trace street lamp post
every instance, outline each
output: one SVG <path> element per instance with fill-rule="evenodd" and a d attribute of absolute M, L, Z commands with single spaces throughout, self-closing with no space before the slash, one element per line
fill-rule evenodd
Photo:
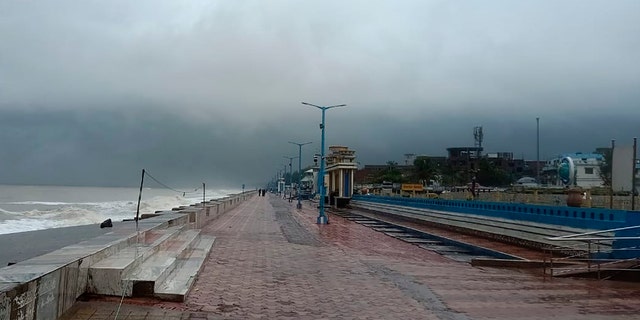
<path fill-rule="evenodd" d="M 325 196 L 326 192 L 324 184 L 325 156 L 325 111 L 329 109 L 339 107 L 343 107 L 347 104 L 334 105 L 330 106 L 320 106 L 304 102 L 301 104 L 319 108 L 322 112 L 322 121 L 320 125 L 321 133 L 321 156 L 320 160 L 321 162 L 319 174 L 318 185 L 321 195 L 319 210 L 319 215 L 317 219 L 317 224 L 328 224 L 328 219 L 325 213 Z"/>
<path fill-rule="evenodd" d="M 539 170 L 540 152 L 539 133 L 539 117 L 536 117 L 536 125 L 537 129 L 536 136 L 536 145 L 537 149 L 536 154 L 536 181 L 539 187 L 540 185 L 540 168 Z"/>
<path fill-rule="evenodd" d="M 290 186 L 289 193 L 289 202 L 291 202 L 292 183 L 292 160 L 299 157 L 293 157 L 283 156 L 284 158 L 289 159 L 289 173 L 290 171 L 289 178 L 289 182 Z M 286 179 L 285 181 L 285 188 L 286 186 Z"/>
<path fill-rule="evenodd" d="M 299 173 L 298 177 L 297 190 L 297 206 L 296 204 L 297 209 L 301 209 L 302 208 L 301 201 L 300 185 L 301 181 L 301 150 L 302 146 L 308 144 L 312 143 L 313 142 L 299 143 L 289 141 L 289 143 L 299 146 L 298 165 Z"/>
<path fill-rule="evenodd" d="M 282 194 L 281 194 L 284 199 L 286 192 L 285 194 L 286 182 L 286 163 L 283 167 L 283 172 L 281 176 L 282 184 Z"/>

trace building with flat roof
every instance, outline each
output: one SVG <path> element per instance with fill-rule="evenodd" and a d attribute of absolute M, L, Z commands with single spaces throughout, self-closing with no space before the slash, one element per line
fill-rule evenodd
<path fill-rule="evenodd" d="M 575 186 L 586 188 L 599 187 L 605 185 L 600 175 L 600 166 L 604 160 L 604 156 L 599 153 L 587 153 L 577 152 L 575 153 L 568 153 L 559 155 L 552 159 L 548 160 L 542 170 L 542 179 L 546 184 L 554 186 L 564 186 L 558 175 L 558 168 L 564 158 L 568 157 L 572 159 L 575 169 Z"/>
<path fill-rule="evenodd" d="M 479 159 L 483 149 L 482 147 L 452 147 L 447 149 L 448 154 L 447 161 L 448 165 L 457 168 L 467 168 L 472 169 L 475 165 L 476 161 Z"/>

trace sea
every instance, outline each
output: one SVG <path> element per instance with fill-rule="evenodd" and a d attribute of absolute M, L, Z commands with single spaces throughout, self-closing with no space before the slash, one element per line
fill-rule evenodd
<path fill-rule="evenodd" d="M 30 186 L 0 185 L 0 234 L 4 234 L 36 230 L 101 223 L 107 219 L 118 221 L 135 218 L 140 188 L 134 188 L 55 186 Z M 160 188 L 143 188 L 140 206 L 140 214 L 151 213 L 162 210 L 170 210 L 175 207 L 199 203 L 203 200 L 217 199 L 242 191 L 212 188 L 206 189 L 204 195 L 202 190 L 193 190 L 185 191 Z"/>

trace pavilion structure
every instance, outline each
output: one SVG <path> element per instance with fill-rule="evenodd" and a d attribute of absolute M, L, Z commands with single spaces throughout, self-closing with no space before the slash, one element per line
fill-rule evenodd
<path fill-rule="evenodd" d="M 355 151 L 343 146 L 329 146 L 329 153 L 326 157 L 326 163 L 327 167 L 326 171 L 328 178 L 326 178 L 328 188 L 329 204 L 339 208 L 345 207 L 349 202 L 353 194 L 354 182 L 354 175 L 358 168 L 357 165 Z"/>

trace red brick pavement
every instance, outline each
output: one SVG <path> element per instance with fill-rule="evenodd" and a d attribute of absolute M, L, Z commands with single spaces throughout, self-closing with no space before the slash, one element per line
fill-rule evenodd
<path fill-rule="evenodd" d="M 551 279 L 535 274 L 513 270 L 473 267 L 468 264 L 454 261 L 341 218 L 330 215 L 330 225 L 316 225 L 317 209 L 306 204 L 302 210 L 295 209 L 295 204 L 273 197 L 256 196 L 206 226 L 203 232 L 217 236 L 212 252 L 185 303 L 148 302 L 156 312 L 166 311 L 162 316 L 168 319 L 555 319 L 637 319 L 640 312 L 640 284 L 576 279 Z M 113 307 L 116 303 L 91 302 L 81 304 L 85 317 L 72 314 L 64 319 L 104 319 L 90 314 L 92 310 L 106 313 L 105 308 Z M 155 319 L 147 307 L 138 307 L 127 304 L 129 316 L 141 319 Z"/>

